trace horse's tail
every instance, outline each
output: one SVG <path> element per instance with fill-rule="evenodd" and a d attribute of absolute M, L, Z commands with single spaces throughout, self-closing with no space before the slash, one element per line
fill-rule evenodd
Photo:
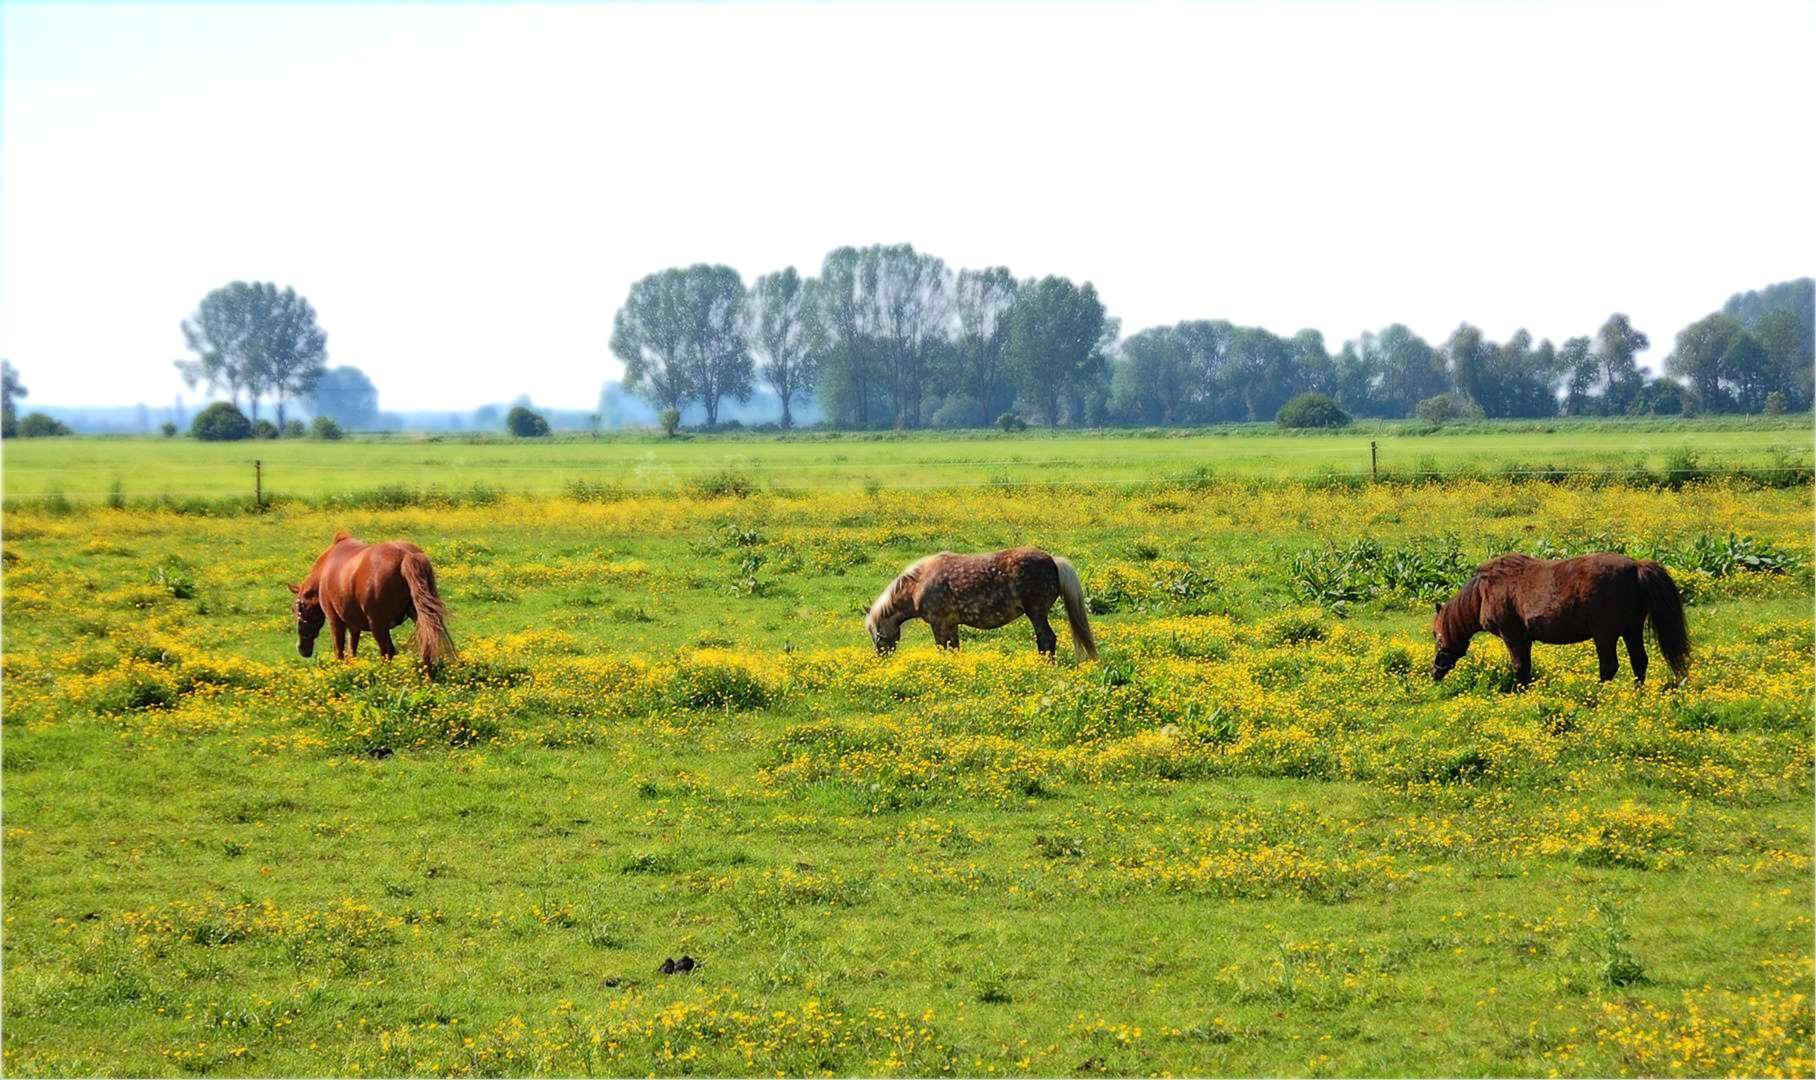
<path fill-rule="evenodd" d="M 1053 560 L 1057 568 L 1061 595 L 1066 611 L 1076 653 L 1087 658 L 1096 659 L 1097 651 L 1088 617 L 1085 599 L 1080 578 L 1070 561 L 1062 557 L 1054 556 Z"/>
<path fill-rule="evenodd" d="M 408 586 L 415 614 L 416 626 L 413 636 L 413 650 L 431 672 L 437 664 L 456 655 L 455 647 L 446 625 L 448 610 L 438 594 L 433 568 L 427 556 L 420 551 L 410 551 L 404 555 L 401 566 L 402 574 Z"/>
<path fill-rule="evenodd" d="M 1660 647 L 1672 669 L 1680 679 L 1686 675 L 1690 645 L 1680 592 L 1674 581 L 1658 562 L 1642 559 L 1638 564 L 1638 578 L 1645 595 L 1654 630 Z"/>

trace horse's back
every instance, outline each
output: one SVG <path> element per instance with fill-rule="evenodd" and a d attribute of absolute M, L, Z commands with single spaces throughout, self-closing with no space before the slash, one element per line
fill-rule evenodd
<path fill-rule="evenodd" d="M 1488 606 L 1516 614 L 1534 640 L 1557 644 L 1573 643 L 1609 633 L 1644 611 L 1636 561 L 1619 553 L 1595 553 L 1561 560 L 1545 560 L 1517 554 L 1504 556 L 1485 564 L 1479 572 L 1492 589 L 1501 593 L 1500 604 L 1490 598 Z"/>
<path fill-rule="evenodd" d="M 1049 554 L 1036 548 L 1016 548 L 977 554 L 942 553 L 930 560 L 918 589 L 921 608 L 951 610 L 963 624 L 987 629 L 1001 626 L 1024 614 L 1030 607 L 1045 611 L 1059 595 L 1058 568 Z"/>

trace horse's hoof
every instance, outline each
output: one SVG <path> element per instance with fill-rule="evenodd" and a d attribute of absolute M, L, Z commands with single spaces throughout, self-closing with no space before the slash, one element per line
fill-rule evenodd
<path fill-rule="evenodd" d="M 665 958 L 665 960 L 659 969 L 659 973 L 666 975 L 670 975 L 675 973 L 677 969 L 675 961 L 671 958 Z"/>
<path fill-rule="evenodd" d="M 691 972 L 698 964 L 691 956 L 685 955 L 675 964 L 675 973 L 684 973 Z"/>

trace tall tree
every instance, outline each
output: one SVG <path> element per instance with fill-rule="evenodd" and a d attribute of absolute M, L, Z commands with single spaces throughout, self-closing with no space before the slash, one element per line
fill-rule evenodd
<path fill-rule="evenodd" d="M 0 360 L 0 437 L 11 438 L 17 434 L 16 399 L 28 397 L 28 389 L 20 382 L 17 371 L 9 361 Z"/>
<path fill-rule="evenodd" d="M 1812 381 L 1816 371 L 1816 279 L 1806 277 L 1771 285 L 1762 290 L 1735 295 L 1724 304 L 1723 312 L 1735 317 L 1764 350 L 1774 389 L 1785 394 L 1789 406 L 1798 409 L 1808 408 L 1812 401 Z"/>
<path fill-rule="evenodd" d="M 1122 358 L 1113 371 L 1112 391 L 1117 413 L 1126 419 L 1149 424 L 1175 424 L 1192 420 L 1191 410 L 1198 396 L 1177 327 L 1147 328 L 1122 342 Z"/>
<path fill-rule="evenodd" d="M 1105 310 L 1091 282 L 1080 286 L 1063 277 L 1051 276 L 1023 284 L 1010 312 L 1007 354 L 1023 395 L 1035 405 L 1047 422 L 1056 426 L 1062 421 L 1061 404 L 1077 386 L 1104 371 L 1103 338 Z"/>
<path fill-rule="evenodd" d="M 666 269 L 646 276 L 633 284 L 625 301 L 614 317 L 610 348 L 625 366 L 623 384 L 657 408 L 672 408 L 679 412 L 698 397 L 698 390 L 687 350 L 689 329 L 684 314 L 686 303 L 686 273 L 680 269 Z"/>
<path fill-rule="evenodd" d="M 1379 386 L 1382 374 L 1372 332 L 1363 332 L 1358 339 L 1346 341 L 1333 361 L 1334 397 L 1345 410 L 1359 416 L 1383 416 L 1385 412 L 1379 399 Z"/>
<path fill-rule="evenodd" d="M 876 387 L 882 381 L 878 371 L 880 351 L 876 307 L 869 301 L 873 290 L 874 266 L 868 264 L 863 252 L 853 247 L 840 247 L 826 255 L 814 292 L 819 304 L 819 325 L 823 343 L 820 397 L 828 412 L 840 421 L 866 428 L 878 406 Z"/>
<path fill-rule="evenodd" d="M 274 396 L 278 426 L 284 425 L 287 400 L 307 394 L 326 369 L 326 333 L 319 327 L 314 307 L 291 287 L 280 289 L 272 283 L 257 283 L 252 290 L 252 333 L 248 343 L 247 367 L 249 384 L 258 387 L 253 396 L 253 414 L 256 418 L 258 393 L 269 392 Z"/>
<path fill-rule="evenodd" d="M 1790 408 L 1801 410 L 1810 407 L 1812 398 L 1812 380 L 1816 367 L 1816 355 L 1812 349 L 1812 336 L 1808 327 L 1802 325 L 1796 313 L 1785 308 L 1766 312 L 1750 332 L 1764 349 L 1774 388 L 1784 393 Z"/>
<path fill-rule="evenodd" d="M 1724 411 L 1729 405 L 1729 396 L 1723 384 L 1725 377 L 1724 364 L 1730 350 L 1745 333 L 1738 318 L 1722 313 L 1713 313 L 1683 329 L 1677 335 L 1674 349 L 1665 362 L 1665 371 L 1688 382 L 1701 409 L 1711 412 Z"/>
<path fill-rule="evenodd" d="M 1646 334 L 1635 329 L 1625 314 L 1615 313 L 1599 328 L 1596 335 L 1595 352 L 1601 363 L 1604 382 L 1602 394 L 1608 414 L 1624 413 L 1636 399 L 1645 382 L 1645 376 L 1637 366 L 1637 354 L 1649 347 L 1650 341 Z"/>
<path fill-rule="evenodd" d="M 1722 375 L 1740 412 L 1755 413 L 1763 411 L 1767 395 L 1775 388 L 1773 374 L 1766 351 L 1752 335 L 1743 330 L 1730 342 L 1721 359 Z"/>
<path fill-rule="evenodd" d="M 1292 362 L 1300 371 L 1300 380 L 1304 390 L 1327 394 L 1331 394 L 1335 386 L 1335 368 L 1327 349 L 1321 332 L 1314 329 L 1303 329 L 1291 338 Z"/>
<path fill-rule="evenodd" d="M 705 410 L 707 424 L 716 424 L 721 402 L 728 397 L 741 403 L 749 401 L 754 388 L 754 365 L 744 337 L 745 288 L 737 271 L 728 266 L 697 264 L 684 271 L 683 305 L 682 310 L 683 350 L 692 383 Z"/>
<path fill-rule="evenodd" d="M 1492 416 L 1500 414 L 1490 410 L 1484 399 L 1493 400 L 1491 384 L 1493 377 L 1492 367 L 1495 348 L 1484 336 L 1480 330 L 1465 322 L 1455 329 L 1443 348 L 1452 381 L 1459 392 L 1483 409 L 1484 415 Z"/>
<path fill-rule="evenodd" d="M 1580 336 L 1567 339 L 1558 354 L 1557 363 L 1565 381 L 1566 392 L 1564 410 L 1567 415 L 1577 416 L 1593 414 L 1598 406 L 1592 391 L 1600 378 L 1600 361 L 1593 351 L 1591 338 Z"/>
<path fill-rule="evenodd" d="M 1377 397 L 1384 416 L 1410 417 L 1419 402 L 1452 389 L 1441 354 L 1403 324 L 1394 323 L 1372 338 L 1371 344 L 1375 351 L 1371 361 L 1378 366 Z"/>
<path fill-rule="evenodd" d="M 953 381 L 955 386 L 978 403 L 980 426 L 986 426 L 1013 404 L 1013 387 L 1003 359 L 1008 339 L 1008 314 L 1014 303 L 1019 284 L 1007 268 L 995 267 L 982 270 L 962 270 L 957 276 L 953 297 L 953 310 L 956 317 L 955 356 L 957 367 Z"/>
<path fill-rule="evenodd" d="M 1193 388 L 1189 398 L 1195 405 L 1193 411 L 1201 422 L 1242 419 L 1247 407 L 1233 386 L 1235 365 L 1232 358 L 1232 345 L 1240 328 L 1226 320 L 1189 320 L 1174 325 L 1173 330 L 1182 351 L 1181 362 Z"/>
<path fill-rule="evenodd" d="M 761 375 L 782 402 L 782 428 L 793 427 L 792 403 L 809 395 L 817 382 L 819 349 L 818 307 L 814 294 L 816 286 L 812 279 L 802 279 L 794 267 L 757 277 L 748 296 L 746 335 L 750 351 L 760 362 Z"/>
<path fill-rule="evenodd" d="M 194 314 L 182 323 L 182 333 L 194 359 L 174 361 L 187 386 L 202 384 L 209 393 L 225 388 L 233 405 L 238 406 L 240 391 L 258 380 L 256 374 L 250 371 L 252 339 L 255 333 L 253 286 L 245 281 L 236 281 L 207 293 Z"/>
<path fill-rule="evenodd" d="M 305 395 L 314 413 L 332 419 L 343 428 L 354 431 L 371 429 L 378 421 L 378 396 L 375 386 L 363 372 L 352 366 L 340 366 L 325 370 Z"/>
<path fill-rule="evenodd" d="M 864 253 L 867 271 L 863 276 L 883 352 L 882 370 L 887 384 L 894 422 L 902 426 L 919 427 L 921 407 L 927 392 L 933 352 L 943 340 L 950 311 L 951 276 L 942 260 L 916 251 L 910 244 L 868 248 Z"/>
<path fill-rule="evenodd" d="M 1230 389 L 1233 397 L 1241 403 L 1242 418 L 1251 421 L 1271 419 L 1285 401 L 1306 388 L 1301 371 L 1294 362 L 1295 356 L 1292 344 L 1259 327 L 1241 327 L 1230 343 L 1231 382 Z"/>

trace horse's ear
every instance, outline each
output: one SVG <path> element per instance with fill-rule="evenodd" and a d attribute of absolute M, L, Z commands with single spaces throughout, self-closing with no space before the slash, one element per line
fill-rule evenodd
<path fill-rule="evenodd" d="M 338 529 L 334 535 L 333 542 L 336 543 L 353 538 L 352 535 L 348 530 L 342 529 Z"/>
<path fill-rule="evenodd" d="M 1444 605 L 1442 601 L 1434 601 L 1434 613 L 1441 613 Z"/>
<path fill-rule="evenodd" d="M 302 586 L 298 584 L 287 584 L 287 586 L 293 594 L 300 594 Z"/>

